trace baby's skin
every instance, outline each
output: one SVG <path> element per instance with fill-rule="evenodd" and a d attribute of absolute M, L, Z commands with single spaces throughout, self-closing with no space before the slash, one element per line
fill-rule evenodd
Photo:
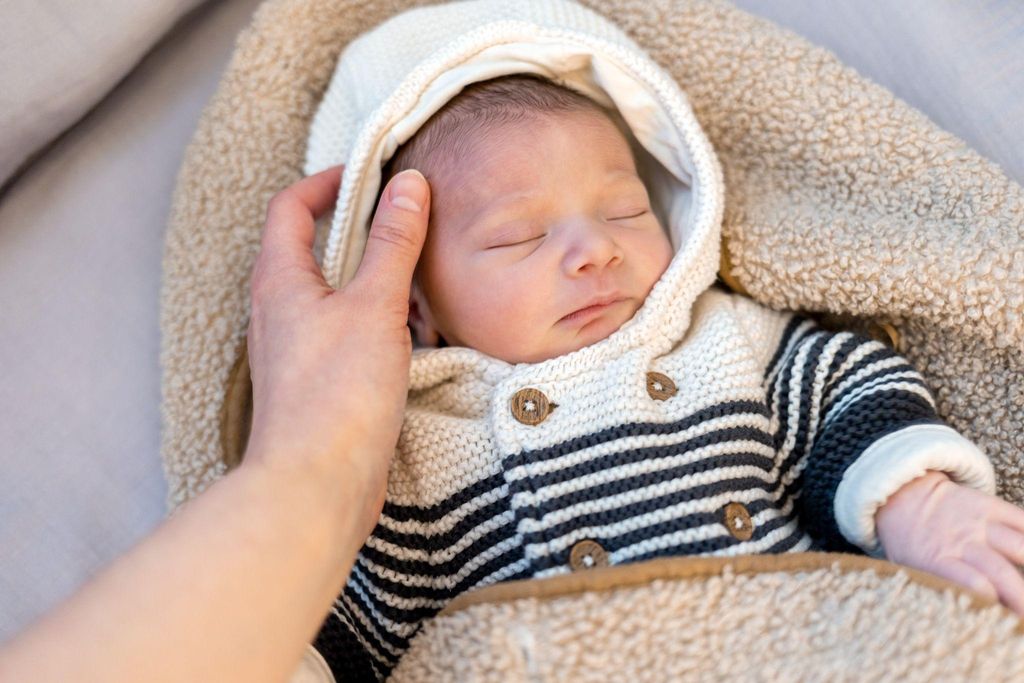
<path fill-rule="evenodd" d="M 627 141 L 612 122 L 598 113 L 577 112 L 534 116 L 522 122 L 493 125 L 474 141 L 458 165 L 424 172 L 433 190 L 429 228 L 412 288 L 409 319 L 421 344 L 436 345 L 440 334 L 449 345 L 471 347 L 511 363 L 540 361 L 562 355 L 606 338 L 633 317 L 672 259 L 674 249 L 651 208 L 646 188 L 638 174 Z"/>
<path fill-rule="evenodd" d="M 430 224 L 411 292 L 409 321 L 421 345 L 435 346 L 441 336 L 451 346 L 468 346 L 511 363 L 539 361 L 562 355 L 606 338 L 633 317 L 672 259 L 673 249 L 653 210 L 623 134 L 606 118 L 596 113 L 575 112 L 538 115 L 524 122 L 493 125 L 472 142 L 457 166 L 426 172 L 431 188 Z M 996 497 L 956 484 L 942 472 L 930 471 L 900 488 L 875 514 L 878 537 L 887 559 L 943 577 L 1003 603 L 1024 617 L 1024 579 L 1015 565 L 1024 564 L 1024 510 Z"/>
<path fill-rule="evenodd" d="M 930 471 L 900 488 L 880 509 L 875 516 L 877 532 L 887 559 L 949 579 L 992 599 L 997 599 L 1024 617 L 1024 580 L 1017 566 L 1024 564 L 1024 510 L 1002 499 L 955 483 L 942 472 Z"/>

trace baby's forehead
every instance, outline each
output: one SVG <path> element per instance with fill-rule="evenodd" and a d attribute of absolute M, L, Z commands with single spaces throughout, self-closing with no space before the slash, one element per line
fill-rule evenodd
<path fill-rule="evenodd" d="M 636 172 L 635 162 L 627 139 L 612 120 L 598 112 L 578 111 L 579 112 L 538 113 L 522 120 L 510 122 L 500 120 L 486 121 L 460 133 L 453 144 L 429 150 L 428 157 L 435 168 L 434 178 L 451 194 L 474 200 L 492 196 L 502 190 L 510 176 L 534 175 L 542 167 L 550 169 L 563 162 L 523 148 L 523 135 L 529 140 L 537 127 L 556 125 L 567 132 L 577 129 L 586 129 L 587 135 L 567 134 L 570 144 L 577 144 L 589 154 L 598 153 L 610 167 L 620 167 Z"/>

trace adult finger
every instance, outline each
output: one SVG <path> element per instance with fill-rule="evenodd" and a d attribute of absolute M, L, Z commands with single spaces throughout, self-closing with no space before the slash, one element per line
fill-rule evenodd
<path fill-rule="evenodd" d="M 998 523 L 989 523 L 986 532 L 988 542 L 992 547 L 1015 564 L 1024 565 L 1024 534 L 1016 530 Z"/>
<path fill-rule="evenodd" d="M 388 184 L 375 213 L 360 266 L 352 281 L 353 286 L 372 291 L 374 298 L 384 304 L 408 304 L 412 276 L 424 242 L 429 214 L 430 187 L 420 171 L 409 169 L 395 176 Z"/>
<path fill-rule="evenodd" d="M 996 590 L 1000 601 L 1020 615 L 1024 616 L 1024 580 L 1017 568 L 1012 565 L 1004 556 L 987 546 L 973 546 L 970 553 L 966 556 L 965 561 L 983 573 L 989 579 Z"/>
<path fill-rule="evenodd" d="M 262 237 L 260 259 L 273 266 L 300 265 L 306 269 L 318 272 L 312 252 L 315 236 L 315 220 L 329 209 L 335 203 L 344 166 L 335 166 L 296 182 L 273 197 L 268 205 L 267 218 Z"/>

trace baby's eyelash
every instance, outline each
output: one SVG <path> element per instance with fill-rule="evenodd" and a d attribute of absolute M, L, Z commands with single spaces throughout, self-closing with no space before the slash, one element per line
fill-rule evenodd
<path fill-rule="evenodd" d="M 613 220 L 623 220 L 627 219 L 636 218 L 648 213 L 647 209 L 640 212 L 633 215 L 618 217 L 610 219 Z"/>
<path fill-rule="evenodd" d="M 495 249 L 508 247 L 512 247 L 529 243 L 536 240 L 541 239 L 546 236 L 546 234 L 542 234 L 534 237 L 519 241 L 510 243 L 506 243 L 496 244 L 486 248 L 489 249 Z"/>
<path fill-rule="evenodd" d="M 547 233 L 543 233 L 532 237 L 514 242 L 502 243 L 495 244 L 486 248 L 486 250 L 513 247 L 523 245 L 545 237 Z M 645 209 L 635 214 L 607 219 L 613 221 L 633 219 L 649 213 L 649 209 Z"/>

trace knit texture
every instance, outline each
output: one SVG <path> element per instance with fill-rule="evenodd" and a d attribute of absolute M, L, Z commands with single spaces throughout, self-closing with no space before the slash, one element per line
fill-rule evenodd
<path fill-rule="evenodd" d="M 578 544 L 597 544 L 611 566 L 669 556 L 771 554 L 819 549 L 860 552 L 840 534 L 832 508 L 836 490 L 846 468 L 880 437 L 917 425 L 938 423 L 933 400 L 919 374 L 881 343 L 849 333 L 831 334 L 804 317 L 772 311 L 714 288 L 697 299 L 691 325 L 672 352 L 654 357 L 646 344 L 587 372 L 535 384 L 530 398 L 556 406 L 542 422 L 523 424 L 509 407 L 518 367 L 493 380 L 468 363 L 412 393 L 389 477 L 387 497 L 380 520 L 357 557 L 352 573 L 315 643 L 340 680 L 381 680 L 400 659 L 417 631 L 454 597 L 503 581 L 568 575 Z M 652 370 L 678 388 L 671 398 L 649 390 L 645 379 Z M 474 410 L 473 395 L 481 396 L 489 411 Z M 729 522 L 738 506 L 741 531 Z M 907 457 L 907 452 L 893 451 L 890 458 Z"/>
<path fill-rule="evenodd" d="M 1018 503 L 1024 500 L 1019 460 L 1024 420 L 1024 194 L 1000 170 L 885 91 L 842 66 L 832 55 L 773 25 L 718 1 L 586 0 L 585 5 L 610 18 L 670 73 L 686 94 L 723 167 L 725 193 L 723 229 L 734 280 L 760 302 L 775 308 L 830 312 L 893 322 L 903 335 L 902 350 L 934 390 L 940 417 L 979 444 L 995 460 L 1000 494 Z M 248 318 L 248 282 L 268 199 L 300 176 L 309 126 L 345 44 L 400 10 L 421 3 L 306 0 L 269 0 L 239 38 L 236 51 L 186 153 L 178 181 L 166 242 L 161 310 L 163 386 L 163 452 L 171 512 L 206 488 L 239 458 L 245 438 L 234 438 L 245 420 L 234 420 L 225 395 L 242 346 Z M 929 640 L 949 631 L 950 624 L 980 623 L 971 653 L 979 663 L 1004 662 L 1000 648 L 1017 646 L 990 623 L 972 622 L 976 607 L 964 602 L 944 603 L 925 591 L 893 608 L 869 571 L 853 567 L 858 584 L 848 595 L 864 610 L 857 622 L 902 628 L 914 625 Z M 787 623 L 762 622 L 761 643 L 791 629 L 811 643 L 812 624 L 791 617 L 812 615 L 831 599 L 827 591 L 800 593 L 799 573 L 782 573 L 747 590 L 766 600 L 800 594 L 805 600 L 786 604 Z M 841 641 L 847 651 L 872 653 L 873 635 L 852 630 Z M 657 594 L 633 592 L 627 612 L 659 604 Z M 712 639 L 730 638 L 724 618 L 702 620 Z M 921 655 L 903 651 L 901 664 L 913 670 Z M 927 616 L 941 609 L 952 610 L 940 628 Z M 562 602 L 559 609 L 571 618 L 574 609 Z M 245 401 L 245 392 L 236 392 L 231 401 Z M 818 652 L 836 651 L 823 642 Z"/>

